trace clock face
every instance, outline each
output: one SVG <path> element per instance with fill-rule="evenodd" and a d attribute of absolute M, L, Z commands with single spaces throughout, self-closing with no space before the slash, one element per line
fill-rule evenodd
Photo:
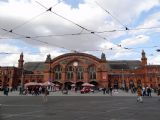
<path fill-rule="evenodd" d="M 73 62 L 73 66 L 78 66 L 78 62 Z"/>

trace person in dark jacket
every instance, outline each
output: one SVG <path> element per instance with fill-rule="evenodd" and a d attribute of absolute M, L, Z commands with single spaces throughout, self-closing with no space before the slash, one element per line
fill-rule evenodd
<path fill-rule="evenodd" d="M 160 96 L 160 86 L 159 84 L 157 91 L 157 95 Z M 160 99 L 159 100 L 160 102 Z"/>
<path fill-rule="evenodd" d="M 147 96 L 151 96 L 151 88 L 149 86 L 147 89 Z"/>

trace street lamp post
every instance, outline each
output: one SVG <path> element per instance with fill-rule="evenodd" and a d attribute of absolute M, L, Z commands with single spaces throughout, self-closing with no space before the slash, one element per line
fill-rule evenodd
<path fill-rule="evenodd" d="M 49 82 L 51 82 L 51 59 L 49 62 Z"/>
<path fill-rule="evenodd" d="M 24 69 L 22 67 L 21 72 L 21 85 L 20 90 L 20 94 L 23 94 L 24 86 L 23 84 L 24 80 Z"/>
<path fill-rule="evenodd" d="M 74 76 L 75 74 L 74 79 L 75 89 L 77 89 L 76 86 L 77 88 L 76 83 L 77 79 L 76 81 L 77 77 L 77 73 L 76 68 L 77 70 L 78 62 L 76 60 L 74 63 L 73 61 L 74 70 L 75 68 L 74 73 L 75 71 Z"/>
<path fill-rule="evenodd" d="M 123 67 L 122 69 L 122 88 L 125 89 L 125 82 L 124 78 Z"/>
<path fill-rule="evenodd" d="M 156 83 L 155 87 L 158 88 L 158 79 L 157 81 L 158 77 L 158 67 L 156 65 L 155 75 L 155 79 Z"/>

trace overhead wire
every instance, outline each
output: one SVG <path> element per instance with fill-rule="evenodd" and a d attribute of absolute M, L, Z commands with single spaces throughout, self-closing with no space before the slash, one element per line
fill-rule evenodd
<path fill-rule="evenodd" d="M 37 15 L 26 21 L 21 24 L 18 25 L 9 30 L 10 32 L 14 32 L 12 31 L 21 27 L 35 19 L 39 17 L 45 13 L 47 13 L 45 12 L 47 11 L 43 12 Z M 7 31 L 6 33 L 1 36 L 3 36 L 7 34 Z"/>
<path fill-rule="evenodd" d="M 70 33 L 66 34 L 57 34 L 47 35 L 35 36 L 31 37 L 33 38 L 46 37 L 52 37 L 56 36 L 54 37 L 59 36 L 60 37 L 65 36 L 69 36 L 82 35 L 82 32 L 81 34 L 82 30 L 81 29 L 81 32 L 76 33 L 72 33 L 68 34 Z M 87 33 L 86 32 L 86 34 L 87 34 Z"/>
<path fill-rule="evenodd" d="M 4 29 L 6 28 L 0 28 L 5 31 L 16 35 L 21 36 L 21 38 L 32 39 L 30 40 L 36 41 L 42 43 L 46 45 L 52 45 L 50 43 L 40 40 L 36 39 L 33 37 L 28 36 L 20 34 L 18 34 L 12 31 L 12 32 L 8 30 Z M 127 50 L 132 50 L 144 48 L 154 48 L 159 46 L 145 47 L 138 47 L 134 48 L 122 47 L 121 45 L 117 44 L 117 47 L 120 47 Z M 72 50 L 65 47 L 54 44 L 53 43 L 54 46 L 60 48 L 71 51 L 78 51 L 76 50 Z M 85 50 L 88 51 L 102 51 L 102 49 L 95 49 L 96 50 Z M 115 48 L 106 48 L 108 49 L 103 49 L 104 50 L 115 50 Z M 83 30 L 78 33 L 76 34 L 80 34 Z M 15 39 L 17 38 L 13 38 L 11 39 Z M 158 49 L 157 50 L 159 53 Z"/>
<path fill-rule="evenodd" d="M 123 24 L 122 23 L 121 21 L 114 16 L 107 10 L 102 7 L 99 3 L 95 1 L 96 4 L 107 13 L 115 20 L 121 25 L 126 29 L 124 30 L 129 30 L 129 28 Z"/>
<path fill-rule="evenodd" d="M 53 45 L 55 47 L 63 49 L 70 51 L 72 51 L 72 50 L 63 46 L 58 45 L 54 43 L 55 44 L 52 44 L 48 42 L 42 41 L 43 40 L 34 39 L 31 37 L 25 37 L 34 41 L 36 41 L 42 43 L 49 46 Z"/>
<path fill-rule="evenodd" d="M 37 1 L 36 1 L 39 5 L 46 9 L 46 11 L 48 11 L 63 19 L 77 26 L 83 30 L 85 30 L 94 35 L 99 37 L 103 39 L 105 39 L 105 38 L 99 35 L 96 35 L 95 32 L 86 28 L 81 25 L 80 25 L 69 19 L 64 17 L 64 16 L 61 15 L 57 13 L 52 11 L 52 7 L 48 8 L 43 5 Z"/>
<path fill-rule="evenodd" d="M 11 33 L 9 30 L 8 30 L 4 28 L 0 28 L 5 31 L 16 35 L 21 36 L 24 38 L 28 39 L 42 43 L 46 45 L 49 45 L 50 47 L 51 43 L 46 42 L 41 40 L 35 39 L 31 37 L 26 35 L 18 34 L 12 31 Z M 54 44 L 51 44 L 54 46 L 60 48 L 71 51 L 74 51 L 65 47 Z"/>
<path fill-rule="evenodd" d="M 36 36 L 32 36 L 32 38 L 44 37 L 48 37 L 61 36 L 72 36 L 76 35 L 74 36 L 79 35 L 84 35 L 98 33 L 96 34 L 98 37 L 98 34 L 109 32 L 115 32 L 122 31 L 126 31 L 122 29 L 116 29 L 118 30 L 114 30 L 100 31 L 96 31 L 88 33 L 79 32 L 75 33 L 61 34 L 56 34 L 44 35 Z M 129 31 L 133 30 L 137 30 L 150 29 L 160 29 L 160 27 L 151 27 L 149 28 L 137 28 L 129 29 Z M 102 37 L 103 39 L 107 39 L 108 38 Z M 82 30 L 83 32 L 83 29 Z"/>
<path fill-rule="evenodd" d="M 33 38 L 40 37 L 44 37 L 42 36 L 38 36 L 32 37 L 20 34 L 14 32 L 12 31 L 18 28 L 21 27 L 26 24 L 30 22 L 34 19 L 40 16 L 49 11 L 66 20 L 76 25 L 82 29 L 81 32 L 77 33 L 69 34 L 59 35 L 55 35 L 53 36 L 58 36 L 73 35 L 78 35 L 82 34 L 83 30 L 85 30 L 91 33 L 91 34 L 95 34 L 94 35 L 99 37 L 103 39 L 104 39 L 106 38 L 99 36 L 101 35 L 96 35 L 95 33 L 90 30 L 89 30 L 82 26 L 64 17 L 52 11 L 52 7 L 49 8 L 49 9 L 38 2 L 36 1 L 38 3 L 46 9 L 46 11 L 37 15 L 38 16 L 35 16 L 21 24 L 16 26 L 13 28 L 9 30 L 8 30 L 4 28 L 0 28 L 4 31 L 6 31 L 6 33 L 10 33 L 20 36 L 22 36 L 18 38 L 23 38 L 32 39 L 32 40 L 40 42 L 44 44 L 50 45 L 49 43 L 39 40 Z M 69 50 L 68 49 L 64 47 L 59 47 L 65 49 Z M 55 5 L 54 6 L 58 5 L 60 2 L 63 2 L 61 1 Z M 54 35 L 48 35 L 48 37 L 52 36 Z M 74 51 L 76 50 L 71 50 Z M 3 39 L 2 37 L 1 39 Z M 14 39 L 13 37 L 12 39 Z"/>
<path fill-rule="evenodd" d="M 118 32 L 122 31 L 122 32 L 127 30 L 121 29 L 115 29 L 113 30 L 109 30 L 99 31 L 95 31 L 95 33 L 107 33 L 110 32 L 108 33 L 113 32 Z M 139 30 L 152 29 L 160 29 L 160 25 L 159 27 L 148 27 L 144 28 L 146 27 L 142 28 L 131 28 L 127 31 L 134 31 Z"/>
<path fill-rule="evenodd" d="M 49 43 L 44 41 L 38 40 L 33 37 L 28 36 L 20 34 L 18 34 L 12 31 L 10 31 L 4 28 L 0 28 L 3 30 L 9 33 L 16 34 L 14 35 L 22 36 L 18 38 L 25 38 L 30 39 L 35 41 L 40 42 L 47 45 L 52 45 Z M 131 50 L 135 49 L 148 48 L 158 47 L 159 46 L 147 47 L 138 47 L 134 48 L 122 47 L 121 45 L 117 45 L 117 46 L 127 50 L 133 49 Z M 54 46 L 64 49 L 71 51 L 76 51 L 74 50 L 73 50 L 60 46 L 54 44 Z M 79 33 L 69 34 L 64 34 L 64 36 L 67 35 L 79 35 L 83 32 L 83 28 Z M 113 48 L 109 48 L 109 50 L 113 50 Z M 101 51 L 99 50 L 91 50 L 93 51 Z M 43 36 L 38 36 L 41 37 L 45 37 Z M 5 38 L 0 38 L 0 39 L 4 39 Z M 15 39 L 17 38 L 13 38 L 11 39 Z M 158 52 L 159 52 L 158 48 L 157 51 Z M 90 51 L 90 50 L 86 50 L 89 51 Z"/>
<path fill-rule="evenodd" d="M 66 20 L 79 27 L 82 29 L 86 30 L 87 31 L 91 31 L 82 26 L 68 19 L 57 13 L 52 11 L 52 7 L 48 8 L 43 5 L 37 1 L 36 1 L 39 5 L 46 9 L 46 11 L 49 11 L 54 14 L 64 19 L 65 20 Z"/>
<path fill-rule="evenodd" d="M 16 26 L 10 30 L 12 30 L 12 31 L 25 25 L 26 24 L 39 17 L 48 11 L 45 11 L 35 16 L 21 24 Z"/>
<path fill-rule="evenodd" d="M 34 17 L 20 25 L 13 28 L 13 29 L 9 30 L 10 34 L 11 33 L 14 31 L 12 30 L 24 25 L 25 24 L 26 24 L 37 17 L 38 17 L 43 14 L 47 12 L 48 11 L 49 11 L 68 21 L 71 22 L 81 28 L 82 28 L 82 31 L 85 30 L 89 32 L 90 33 L 81 33 L 83 32 L 70 34 L 54 35 L 42 36 L 36 36 L 31 38 L 41 37 L 45 37 L 58 36 L 74 35 L 89 34 L 94 34 L 94 35 L 99 37 L 103 39 L 107 39 L 106 38 L 101 36 L 97 34 L 94 33 L 98 33 L 111 32 L 121 31 L 125 31 L 123 29 L 121 30 L 113 30 L 107 31 L 95 32 L 97 31 L 94 32 L 85 28 L 82 26 L 64 17 L 52 11 L 52 7 L 49 8 L 49 9 L 40 3 L 36 1 L 36 2 L 42 6 L 46 9 L 48 9 L 46 11 Z M 127 26 L 125 26 L 117 19 L 111 14 L 110 13 L 110 12 L 101 7 L 96 1 L 97 4 L 109 14 L 113 17 L 121 24 L 125 27 Z M 136 30 L 145 29 L 149 29 L 147 28 L 138 28 L 136 29 L 127 29 L 130 30 Z M 58 5 L 61 1 L 55 5 L 54 6 Z M 157 27 L 152 27 L 155 28 L 159 28 Z M 16 35 L 18 35 L 17 33 Z M 125 49 L 127 49 L 126 47 Z"/>
<path fill-rule="evenodd" d="M 11 33 L 22 37 L 19 38 L 24 38 L 29 39 L 40 42 L 44 44 L 51 45 L 47 42 L 35 39 L 32 38 L 32 37 L 20 34 L 14 32 L 12 31 L 20 27 L 21 27 L 26 24 L 30 22 L 34 19 L 42 15 L 47 12 L 49 11 L 47 10 L 35 16 L 21 24 L 16 26 L 13 28 L 9 30 L 6 29 L 1 27 L 2 30 L 5 31 L 7 32 L 5 33 Z M 54 46 L 68 50 L 70 50 L 70 49 L 60 46 L 56 45 L 54 45 Z M 57 6 L 60 2 L 61 2 L 63 1 L 59 1 L 58 3 L 52 6 L 53 7 Z M 5 38 L 0 38 L 0 39 L 4 39 Z M 82 30 L 81 33 L 83 30 L 82 28 Z"/>
<path fill-rule="evenodd" d="M 13 32 L 13 30 L 17 29 L 32 21 L 37 18 L 41 16 L 47 12 L 48 11 L 45 11 L 37 15 L 22 23 L 16 26 L 9 30 L 11 32 Z M 60 2 L 63 2 L 61 1 L 60 0 L 57 4 L 53 5 L 53 7 L 57 6 Z M 3 36 L 7 34 L 7 33 L 4 34 L 0 36 Z"/>
<path fill-rule="evenodd" d="M 26 24 L 39 17 L 47 12 L 48 11 L 45 11 L 35 16 L 21 24 L 16 26 L 15 27 L 10 30 L 12 30 L 16 29 Z M 60 2 L 61 2 L 63 1 L 59 1 L 58 3 L 52 6 L 53 7 L 57 6 Z"/>
<path fill-rule="evenodd" d="M 92 34 L 106 40 L 106 38 L 99 35 L 100 34 L 94 34 L 96 33 L 114 32 L 121 31 L 126 31 L 126 29 L 125 30 L 123 29 L 116 30 L 102 31 L 95 31 L 89 30 L 86 28 L 66 18 L 52 11 L 52 7 L 48 8 L 38 2 L 38 3 L 46 9 L 46 11 L 34 17 L 20 25 L 17 26 L 9 30 L 2 28 L 1 29 L 9 33 L 16 34 L 14 35 L 23 36 L 20 38 L 25 38 L 37 41 L 45 44 L 50 45 L 48 42 L 46 42 L 39 40 L 35 39 L 35 38 L 40 37 L 44 37 L 59 36 L 74 35 Z M 49 11 L 62 18 L 68 21 L 81 28 L 82 29 L 81 32 L 77 33 L 69 34 L 53 35 L 43 36 L 32 36 L 32 37 L 24 35 L 18 34 L 14 32 L 13 31 L 13 30 L 18 28 L 30 22 L 37 17 L 38 17 L 47 12 Z M 160 28 L 160 27 L 151 27 L 149 28 L 141 28 L 127 29 L 128 30 L 136 30 L 151 29 L 155 29 Z M 62 48 L 65 49 L 70 50 L 72 49 L 64 48 L 66 47 L 56 45 L 56 47 Z M 118 20 L 120 24 L 124 26 L 122 27 L 127 27 L 124 25 L 117 19 L 117 22 Z M 88 33 L 83 33 L 83 29 L 84 30 L 88 31 Z M 132 48 L 122 47 L 125 49 L 134 49 Z M 106 10 L 106 12 L 110 14 L 113 18 L 114 16 L 111 14 Z M 113 50 L 113 48 L 109 48 L 109 50 Z M 118 45 L 116 46 L 123 47 L 119 45 Z M 0 38 L 0 39 L 4 39 L 2 38 Z M 71 50 L 74 51 L 76 50 Z M 93 50 L 96 51 L 98 50 Z M 114 19 L 116 19 L 115 17 Z"/>

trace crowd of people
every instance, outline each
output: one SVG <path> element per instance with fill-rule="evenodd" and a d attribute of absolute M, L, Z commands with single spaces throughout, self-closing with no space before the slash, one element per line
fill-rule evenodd
<path fill-rule="evenodd" d="M 43 94 L 44 96 L 44 101 L 47 101 L 47 97 L 45 96 L 49 95 L 49 87 L 47 86 L 30 86 L 26 87 L 23 91 L 21 87 L 20 90 L 20 94 L 26 95 L 31 94 L 31 95 L 35 95 L 35 96 Z M 143 102 L 143 97 L 146 96 L 150 96 L 151 98 L 153 90 L 155 92 L 156 92 L 159 97 L 160 95 L 160 84 L 157 89 L 155 90 L 157 91 L 155 91 L 150 87 L 143 87 L 139 86 L 136 88 L 130 88 L 131 93 L 137 93 L 137 102 Z M 116 91 L 118 94 L 118 89 L 115 89 L 111 87 L 107 88 L 106 89 L 105 87 L 100 89 L 97 91 L 102 91 L 103 94 L 110 94 L 108 95 L 113 96 Z M 8 96 L 8 93 L 11 91 L 7 86 L 3 88 L 3 91 L 4 95 Z M 67 90 L 65 89 L 63 90 L 62 91 L 63 94 L 68 94 L 68 88 Z M 121 89 L 123 90 L 127 92 L 129 91 L 125 89 Z M 75 92 L 77 92 L 77 89 L 75 89 Z"/>
<path fill-rule="evenodd" d="M 140 87 L 140 85 L 137 89 L 137 102 L 139 102 L 143 103 L 143 97 L 146 96 L 150 96 L 151 98 L 152 94 L 151 95 L 152 91 L 152 88 L 150 87 Z M 158 96 L 160 95 L 160 85 L 159 85 L 156 91 Z"/>
<path fill-rule="evenodd" d="M 135 87 L 131 87 L 130 90 L 132 94 L 138 93 L 137 94 L 137 102 L 139 102 L 143 103 L 143 97 L 146 96 L 152 97 L 152 92 L 156 92 L 159 97 L 160 95 L 160 84 L 157 89 L 153 89 L 150 87 L 144 87 L 138 86 L 137 88 Z M 105 87 L 103 88 L 102 89 L 103 94 L 109 94 L 112 96 L 114 95 L 112 94 L 118 91 L 118 89 L 113 89 L 112 87 L 106 88 Z M 129 90 L 130 89 L 124 88 L 122 88 L 122 90 L 128 92 Z"/>

